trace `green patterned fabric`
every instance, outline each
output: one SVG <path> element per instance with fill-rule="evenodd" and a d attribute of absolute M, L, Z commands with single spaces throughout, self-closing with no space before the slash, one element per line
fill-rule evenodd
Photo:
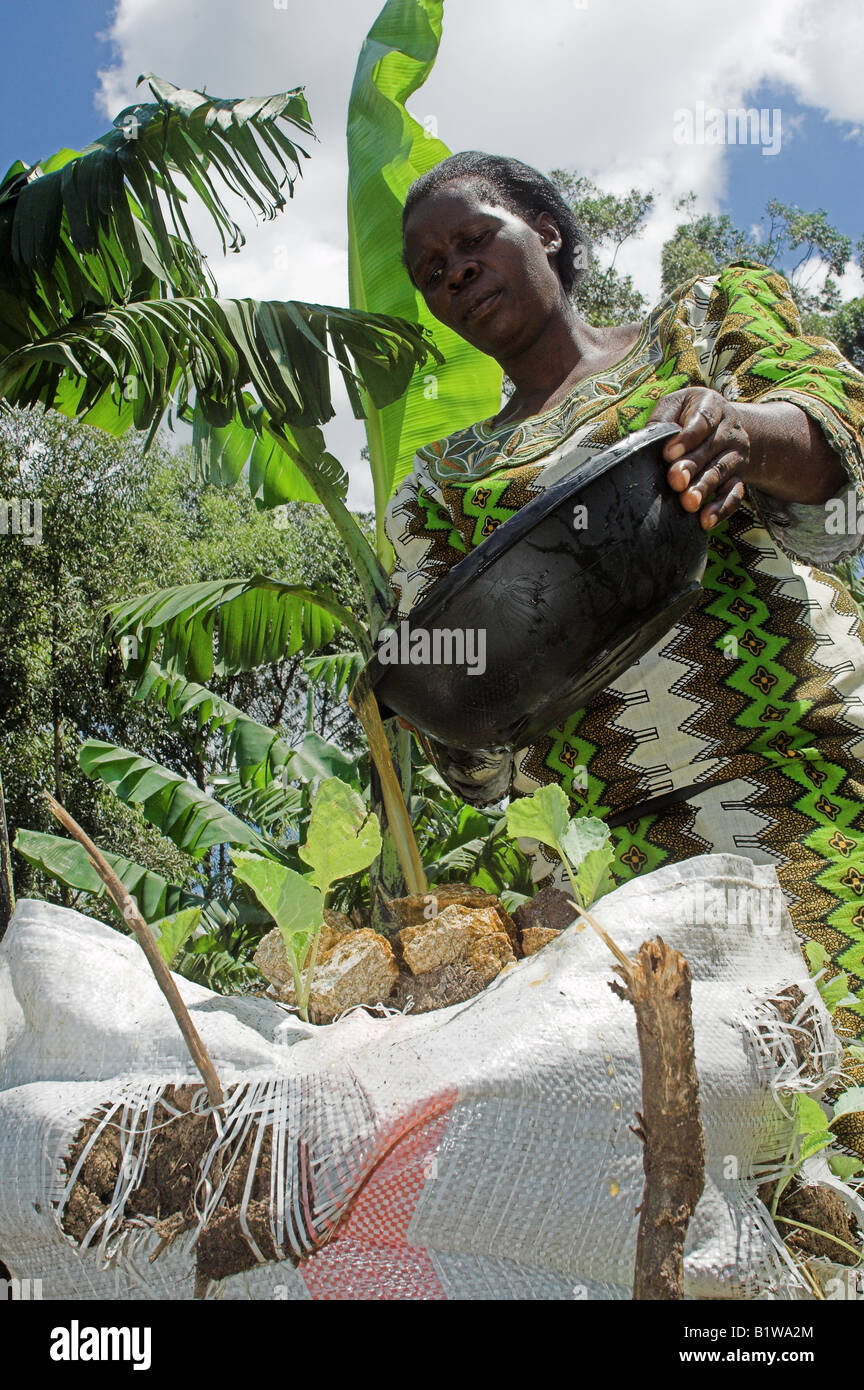
<path fill-rule="evenodd" d="M 838 1027 L 859 1037 L 864 1033 L 864 650 L 859 613 L 846 588 L 820 568 L 857 553 L 864 536 L 828 523 L 837 507 L 782 503 L 751 488 L 738 512 L 711 532 L 701 601 L 645 656 L 588 704 L 527 749 L 479 753 L 474 774 L 462 771 L 458 786 L 465 793 L 465 779 L 520 795 L 557 780 L 578 809 L 613 822 L 616 883 L 697 854 L 728 850 L 774 866 L 800 937 L 824 943 L 835 971 L 847 971 L 857 1003 L 837 1012 Z M 579 382 L 559 406 L 518 424 L 496 428 L 489 419 L 423 448 L 388 509 L 387 530 L 397 558 L 391 580 L 400 616 L 405 616 L 457 560 L 544 488 L 544 468 L 563 440 L 598 450 L 646 424 L 659 398 L 689 385 L 710 386 L 732 401 L 793 401 L 818 423 L 845 466 L 849 481 L 836 497 L 845 518 L 848 490 L 864 498 L 864 379 L 826 339 L 804 335 L 787 281 L 767 267 L 743 261 L 679 287 L 650 313 L 633 348 L 615 367 Z M 560 881 L 560 865 L 539 847 L 528 845 L 536 881 Z M 643 807 L 661 797 L 672 803 L 650 814 Z"/>

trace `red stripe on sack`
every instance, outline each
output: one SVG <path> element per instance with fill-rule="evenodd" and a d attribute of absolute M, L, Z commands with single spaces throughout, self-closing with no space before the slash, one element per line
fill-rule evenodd
<path fill-rule="evenodd" d="M 408 1245 L 407 1232 L 425 1182 L 432 1179 L 429 1162 L 443 1139 L 450 1111 L 459 1093 L 454 1089 L 412 1108 L 382 1132 L 379 1151 L 382 1155 L 352 1202 L 350 1212 L 328 1243 L 298 1268 L 314 1300 L 444 1300 L 447 1296 L 425 1248 Z"/>

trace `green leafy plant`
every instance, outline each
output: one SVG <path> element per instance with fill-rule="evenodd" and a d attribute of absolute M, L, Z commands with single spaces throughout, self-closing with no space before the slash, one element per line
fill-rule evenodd
<path fill-rule="evenodd" d="M 833 1240 L 830 1234 L 778 1216 L 778 1206 L 783 1193 L 806 1161 L 813 1155 L 836 1144 L 838 1138 L 831 1126 L 841 1116 L 864 1111 L 864 1087 L 854 1086 L 845 1089 L 834 1103 L 830 1114 L 812 1097 L 802 1094 L 795 1096 L 796 1128 L 785 1158 L 782 1172 L 775 1186 L 770 1209 L 771 1218 L 786 1224 L 795 1224 Z M 822 943 L 810 941 L 805 945 L 805 953 L 812 976 L 829 1013 L 850 1001 L 847 976 L 843 973 L 827 978 L 824 970 L 831 961 Z M 826 1156 L 830 1169 L 837 1178 L 847 1182 L 864 1171 L 864 1166 L 854 1157 L 833 1151 Z M 857 1060 L 864 1060 L 864 1049 L 853 1045 L 847 1052 Z M 861 1253 L 840 1240 L 839 1245 L 861 1257 Z"/>
<path fill-rule="evenodd" d="M 832 1144 L 835 1138 L 828 1127 L 828 1118 L 823 1109 L 812 1097 L 800 1093 L 795 1097 L 796 1113 L 796 1128 L 784 1161 L 783 1173 L 776 1184 L 770 1209 L 772 1219 L 776 1217 L 781 1196 L 802 1165 L 809 1157 Z"/>
<path fill-rule="evenodd" d="M 305 875 L 283 864 L 241 851 L 232 854 L 236 877 L 248 886 L 276 923 L 282 937 L 302 1018 L 308 1019 L 308 1004 L 328 896 L 335 882 L 366 870 L 380 853 L 382 841 L 377 816 L 369 811 L 360 795 L 337 777 L 323 780 L 314 799 L 305 842 L 299 849 L 299 858 L 311 871 Z"/>
<path fill-rule="evenodd" d="M 152 925 L 153 934 L 156 938 L 157 947 L 166 965 L 170 966 L 200 925 L 202 913 L 201 908 L 187 908 L 160 920 Z"/>
<path fill-rule="evenodd" d="M 810 969 L 810 973 L 829 1012 L 833 1014 L 840 1005 L 857 1004 L 856 998 L 850 994 L 848 976 L 843 972 L 829 977 L 825 972 L 827 966 L 831 963 L 827 950 L 820 942 L 810 941 L 805 944 L 805 955 Z"/>
<path fill-rule="evenodd" d="M 770 1208 L 771 1218 L 785 1225 L 795 1225 L 833 1241 L 862 1260 L 862 1252 L 827 1232 L 798 1221 L 779 1216 L 778 1209 L 781 1197 L 806 1160 L 816 1153 L 833 1145 L 837 1139 L 830 1126 L 839 1116 L 864 1110 L 864 1087 L 852 1087 L 843 1092 L 834 1104 L 832 1117 L 828 1115 L 820 1104 L 804 1093 L 796 1096 L 796 1129 L 784 1162 L 783 1171 L 775 1186 Z M 829 1166 L 836 1177 L 847 1183 L 862 1171 L 862 1166 L 856 1158 L 833 1152 L 828 1158 Z"/>
<path fill-rule="evenodd" d="M 581 908 L 589 908 L 596 899 L 611 890 L 613 885 L 608 869 L 613 857 L 609 827 L 602 821 L 593 817 L 570 817 L 568 798 L 559 784 L 552 784 L 539 789 L 530 796 L 516 800 L 507 809 L 507 832 L 512 839 L 525 838 L 535 839 L 559 853 L 571 883 L 576 901 Z"/>

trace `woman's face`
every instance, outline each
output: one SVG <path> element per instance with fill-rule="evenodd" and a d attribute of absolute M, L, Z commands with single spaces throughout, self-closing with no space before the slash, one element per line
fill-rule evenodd
<path fill-rule="evenodd" d="M 508 358 L 530 346 L 566 299 L 553 259 L 561 244 L 560 231 L 549 213 L 540 213 L 531 225 L 516 214 L 483 200 L 470 180 L 450 183 L 422 200 L 411 213 L 405 226 L 404 247 L 411 276 L 432 314 L 478 349 L 496 358 Z"/>

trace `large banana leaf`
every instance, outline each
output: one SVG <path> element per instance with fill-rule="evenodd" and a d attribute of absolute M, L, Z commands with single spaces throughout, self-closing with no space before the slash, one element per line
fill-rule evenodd
<path fill-rule="evenodd" d="M 92 865 L 84 848 L 74 840 L 21 828 L 17 833 L 14 847 L 29 863 L 39 868 L 62 885 L 75 891 L 101 896 L 105 890 L 103 882 Z M 122 856 L 103 851 L 104 856 L 127 890 L 135 899 L 146 921 L 150 922 L 189 906 L 200 906 L 203 900 L 171 884 L 160 875 Z"/>
<path fill-rule="evenodd" d="M 85 741 L 79 752 L 79 764 L 87 776 L 99 779 L 124 802 L 139 805 L 146 819 L 188 854 L 199 858 L 211 846 L 224 843 L 253 849 L 258 853 L 273 857 L 274 848 L 253 829 L 185 778 L 131 751 L 106 742 L 91 739 Z"/>
<path fill-rule="evenodd" d="M 290 776 L 283 771 L 291 762 L 293 750 L 274 730 L 258 722 L 205 687 L 164 670 L 156 663 L 151 661 L 131 692 L 135 700 L 159 702 L 173 724 L 181 725 L 193 717 L 199 732 L 221 730 L 225 738 L 224 766 L 236 768 L 241 786 L 265 786 L 276 776 Z"/>
<path fill-rule="evenodd" d="M 201 908 L 203 920 L 216 930 L 241 921 L 248 924 L 265 925 L 268 916 L 251 905 L 204 898 L 170 883 L 159 874 L 121 856 L 102 850 L 104 857 L 135 901 L 145 920 L 150 924 L 185 908 Z M 105 885 L 91 864 L 84 848 L 76 842 L 62 837 L 20 828 L 15 839 L 15 848 L 25 859 L 64 887 L 100 898 L 106 892 Z"/>
<path fill-rule="evenodd" d="M 325 688 L 333 698 L 338 699 L 348 693 L 359 675 L 365 663 L 364 655 L 356 650 L 320 656 L 309 657 L 304 662 L 304 669 L 309 680 Z"/>
<path fill-rule="evenodd" d="M 219 796 L 265 830 L 277 820 L 295 823 L 307 807 L 302 790 L 290 784 L 291 778 L 307 784 L 325 778 L 336 776 L 357 790 L 361 788 L 359 761 L 315 733 L 309 732 L 276 776 L 255 784 L 243 785 L 237 771 L 217 776 L 214 780 Z"/>
<path fill-rule="evenodd" d="M 266 510 L 294 501 L 320 502 L 317 491 L 306 477 L 311 471 L 320 476 L 340 499 L 346 498 L 349 479 L 342 465 L 327 451 L 323 433 L 316 427 L 290 427 L 285 423 L 276 431 L 266 413 L 249 394 L 244 393 L 244 403 L 248 426 L 237 416 L 224 427 L 211 425 L 199 408 L 193 415 L 193 451 L 196 476 L 199 482 L 230 489 L 245 475 L 251 495 L 259 507 Z M 296 462 L 298 455 L 307 469 L 303 472 Z"/>
<path fill-rule="evenodd" d="M 313 732 L 308 732 L 294 753 L 291 768 L 294 775 L 308 782 L 324 778 L 337 777 L 349 784 L 359 788 L 359 760 L 346 753 L 336 745 Z"/>
<path fill-rule="evenodd" d="M 142 673 L 162 640 L 161 665 L 170 674 L 181 674 L 188 680 L 205 683 L 216 669 L 221 674 L 250 670 L 302 652 L 318 651 L 332 639 L 340 625 L 346 627 L 364 649 L 371 653 L 367 636 L 352 614 L 325 588 L 312 589 L 259 575 L 248 579 L 214 580 L 165 588 L 113 605 L 104 640 L 118 642 L 125 637 L 134 639 L 134 660 L 129 663 L 133 673 Z"/>
<path fill-rule="evenodd" d="M 327 451 L 323 434 L 318 427 L 274 426 L 264 410 L 244 394 L 246 425 L 237 417 L 222 428 L 210 424 L 199 407 L 194 413 L 192 431 L 198 480 L 222 487 L 233 487 L 244 472 L 256 505 L 267 510 L 291 501 L 320 502 L 325 506 L 345 547 L 345 553 L 353 563 L 364 592 L 370 616 L 376 626 L 392 604 L 386 573 L 345 502 L 349 478 L 339 462 Z"/>
<path fill-rule="evenodd" d="M 410 184 L 450 154 L 446 146 L 409 116 L 404 103 L 425 81 L 436 59 L 442 26 L 443 0 L 387 0 L 361 48 L 350 100 L 347 129 L 349 172 L 348 202 L 350 303 L 353 308 L 395 314 L 430 327 L 446 360 L 431 379 L 415 374 L 406 393 L 392 403 L 373 402 L 367 414 L 367 433 L 374 488 L 379 556 L 388 564 L 390 549 L 383 532 L 384 509 L 395 484 L 410 470 L 416 448 L 499 410 L 502 374 L 498 365 L 432 317 L 401 264 L 401 215 Z"/>
<path fill-rule="evenodd" d="M 290 139 L 282 125 L 311 136 L 308 109 L 300 88 L 268 97 L 225 100 L 178 88 L 151 74 L 145 74 L 155 101 L 132 105 L 116 117 L 112 130 L 81 151 L 65 149 L 33 168 L 16 161 L 0 185 L 0 351 L 9 351 L 90 310 L 135 299 L 209 294 L 212 284 L 187 223 L 178 178 L 182 178 L 218 228 L 224 248 L 238 249 L 244 239 L 223 198 L 237 194 L 267 219 L 285 206 L 285 186 L 291 195 L 304 150 Z"/>
<path fill-rule="evenodd" d="M 361 385 L 375 405 L 387 404 L 404 391 L 415 367 L 427 359 L 431 348 L 420 326 L 389 317 L 300 302 L 181 298 L 132 303 L 88 316 L 9 353 L 0 364 L 0 398 L 22 407 L 40 403 L 119 435 L 131 426 L 153 433 L 176 396 L 177 410 L 188 412 L 192 393 L 208 421 L 223 426 L 246 412 L 248 387 L 275 424 L 317 425 L 333 417 L 329 359 L 335 359 L 357 417 L 364 413 Z"/>
<path fill-rule="evenodd" d="M 219 798 L 267 832 L 276 821 L 282 821 L 294 826 L 304 810 L 304 800 L 302 790 L 275 777 L 265 784 L 244 784 L 237 772 L 216 775 L 214 783 Z"/>

